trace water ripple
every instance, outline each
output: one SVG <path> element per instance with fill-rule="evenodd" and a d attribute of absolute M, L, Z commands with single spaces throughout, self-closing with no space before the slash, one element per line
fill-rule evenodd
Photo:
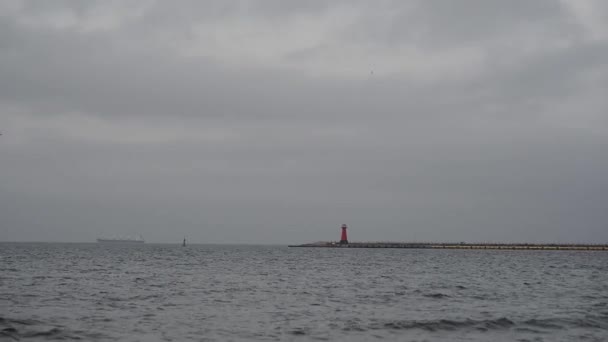
<path fill-rule="evenodd" d="M 295 249 L 268 246 L 193 246 L 148 245 L 131 247 L 103 246 L 92 244 L 1 244 L 0 253 L 0 340 L 35 340 L 157 341 L 172 340 L 184 341 L 311 340 L 364 341 L 376 339 L 412 341 L 488 341 L 536 341 L 608 340 L 608 253 L 582 252 L 395 250 Z"/>

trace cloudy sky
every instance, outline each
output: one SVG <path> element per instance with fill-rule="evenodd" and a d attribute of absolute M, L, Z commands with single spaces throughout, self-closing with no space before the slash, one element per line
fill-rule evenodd
<path fill-rule="evenodd" d="M 0 1 L 0 241 L 92 241 L 99 236 L 142 234 L 150 242 L 177 242 L 185 235 L 194 243 L 297 243 L 338 239 L 341 223 L 349 224 L 350 240 L 608 242 L 608 2 L 602 0 L 320 1 Z"/>

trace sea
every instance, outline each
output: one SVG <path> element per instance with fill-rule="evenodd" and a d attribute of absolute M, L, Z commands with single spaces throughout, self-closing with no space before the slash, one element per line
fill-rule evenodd
<path fill-rule="evenodd" d="M 422 341 L 608 341 L 608 252 L 576 251 L 443 250 L 401 249 L 289 248 L 285 246 L 211 245 L 150 244 L 125 246 L 88 244 L 30 243 L 0 243 L 0 341 L 82 340 L 87 341 Z"/>

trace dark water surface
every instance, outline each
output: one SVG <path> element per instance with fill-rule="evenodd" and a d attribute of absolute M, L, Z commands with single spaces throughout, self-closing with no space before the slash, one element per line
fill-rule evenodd
<path fill-rule="evenodd" d="M 183 248 L 177 245 L 107 246 L 92 244 L 30 244 L 4 243 L 0 246 L 0 340 L 93 340 L 154 341 L 327 340 L 360 341 L 376 340 L 427 341 L 608 341 L 608 252 L 418 250 L 396 249 L 338 249 L 247 246 L 190 246 Z"/>

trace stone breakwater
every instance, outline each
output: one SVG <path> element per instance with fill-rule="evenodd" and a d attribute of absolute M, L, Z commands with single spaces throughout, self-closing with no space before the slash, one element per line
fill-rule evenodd
<path fill-rule="evenodd" d="M 337 242 L 318 242 L 298 245 L 289 245 L 289 247 L 314 247 L 337 248 L 391 248 L 446 249 L 465 249 L 488 250 L 567 250 L 590 251 L 608 251 L 608 244 L 541 244 L 519 243 L 425 243 L 403 242 L 352 242 L 345 244 L 341 244 Z"/>

